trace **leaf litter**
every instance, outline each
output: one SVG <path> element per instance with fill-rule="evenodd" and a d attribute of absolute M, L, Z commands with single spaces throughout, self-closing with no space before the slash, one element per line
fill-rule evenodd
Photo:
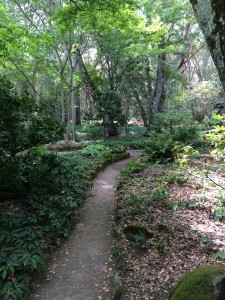
<path fill-rule="evenodd" d="M 133 174 L 128 178 L 121 178 L 118 193 L 115 231 L 117 237 L 114 242 L 114 249 L 122 249 L 119 254 L 115 257 L 116 275 L 121 277 L 117 285 L 122 287 L 122 299 L 137 300 L 141 299 L 156 300 L 168 300 L 170 290 L 179 280 L 183 276 L 197 267 L 206 264 L 225 264 L 225 260 L 216 259 L 215 254 L 219 252 L 225 253 L 225 241 L 224 236 L 225 216 L 219 219 L 215 213 L 217 209 L 225 209 L 225 203 L 221 203 L 221 199 L 225 199 L 225 191 L 221 188 L 224 184 L 224 170 L 221 171 L 217 165 L 211 166 L 206 176 L 201 170 L 195 163 L 185 170 L 178 170 L 176 166 L 149 166 L 141 173 Z M 153 238 L 149 239 L 142 245 L 128 240 L 122 231 L 130 224 L 140 224 L 153 234 Z M 158 194 L 158 198 L 151 196 L 160 190 L 163 197 Z M 208 177 L 219 183 L 219 186 L 212 182 Z"/>

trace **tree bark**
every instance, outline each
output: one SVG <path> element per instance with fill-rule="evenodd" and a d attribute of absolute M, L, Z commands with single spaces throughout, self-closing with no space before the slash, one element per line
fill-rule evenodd
<path fill-rule="evenodd" d="M 156 80 L 155 89 L 153 97 L 153 102 L 149 116 L 149 126 L 150 126 L 154 123 L 155 119 L 155 113 L 160 112 L 164 112 L 165 110 L 165 106 L 166 96 L 165 91 L 166 93 L 166 85 L 165 70 L 166 54 L 163 54 L 158 56 L 157 79 L 156 77 Z"/>
<path fill-rule="evenodd" d="M 80 95 L 79 93 L 76 97 L 76 125 L 81 125 L 81 112 L 80 101 L 81 103 L 80 99 Z"/>
<path fill-rule="evenodd" d="M 144 123 L 144 126 L 147 128 L 148 127 L 147 116 L 146 112 L 143 106 L 139 95 L 136 89 L 132 89 L 134 90 L 132 91 L 137 102 L 138 107 L 139 107 L 142 119 Z"/>
<path fill-rule="evenodd" d="M 224 91 L 225 93 L 225 42 L 224 38 L 225 26 L 225 0 L 190 0 L 197 20 L 202 31 L 204 35 L 209 49 L 217 70 Z M 225 112 L 225 102 L 224 104 L 224 114 Z"/>

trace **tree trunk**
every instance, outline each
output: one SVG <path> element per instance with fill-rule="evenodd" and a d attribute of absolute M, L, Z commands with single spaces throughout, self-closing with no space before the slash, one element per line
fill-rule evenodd
<path fill-rule="evenodd" d="M 163 54 L 158 56 L 157 79 L 156 77 L 156 80 L 155 89 L 153 97 L 153 103 L 150 108 L 151 108 L 149 116 L 149 123 L 150 127 L 154 122 L 155 118 L 155 113 L 159 112 L 163 112 L 165 111 L 165 107 L 166 93 L 165 95 L 166 89 L 165 66 L 166 56 L 167 55 Z"/>
<path fill-rule="evenodd" d="M 60 77 L 60 87 L 61 103 L 61 121 L 64 125 L 66 121 L 65 114 L 65 96 L 64 92 L 63 83 L 62 77 Z"/>
<path fill-rule="evenodd" d="M 112 122 L 114 121 L 110 120 L 110 117 L 107 113 L 104 118 L 104 120 L 105 128 L 104 126 L 105 132 L 105 138 L 114 137 L 118 136 L 119 134 L 117 130 L 116 125 Z"/>
<path fill-rule="evenodd" d="M 137 102 L 138 107 L 139 107 L 142 119 L 144 123 L 144 126 L 147 128 L 148 127 L 147 116 L 146 112 L 142 103 L 139 95 L 137 91 L 135 90 L 137 89 L 133 89 L 133 93 L 135 98 Z"/>
<path fill-rule="evenodd" d="M 166 57 L 164 53 L 163 55 L 159 55 L 158 60 L 157 78 L 154 96 L 155 102 L 155 112 L 164 112 L 165 110 L 165 88 L 166 84 L 165 73 L 165 65 Z"/>
<path fill-rule="evenodd" d="M 225 42 L 224 38 L 225 26 L 225 14 L 224 16 L 225 8 L 225 0 L 190 0 L 193 7 L 194 12 L 200 27 L 204 35 L 209 49 L 219 75 L 220 80 L 225 93 Z M 224 104 L 224 114 L 225 112 L 225 102 Z"/>
<path fill-rule="evenodd" d="M 81 113 L 80 100 L 80 96 L 79 93 L 76 97 L 76 125 L 81 125 Z"/>
<path fill-rule="evenodd" d="M 72 140 L 76 142 L 77 141 L 76 128 L 76 99 L 74 93 L 74 82 L 73 84 L 74 77 L 74 73 L 75 69 L 73 61 L 71 56 L 69 57 L 70 65 L 70 78 L 69 95 L 69 107 L 71 107 L 71 122 L 72 136 Z M 70 123 L 70 120 L 69 121 Z"/>
<path fill-rule="evenodd" d="M 128 135 L 128 123 L 129 113 L 130 105 L 128 100 L 127 97 L 124 104 L 125 114 L 125 133 L 127 137 Z"/>

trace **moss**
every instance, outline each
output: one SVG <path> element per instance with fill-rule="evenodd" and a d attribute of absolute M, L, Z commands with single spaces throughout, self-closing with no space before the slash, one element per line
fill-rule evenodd
<path fill-rule="evenodd" d="M 135 224 L 129 224 L 131 225 L 127 225 L 124 229 L 124 233 L 129 241 L 137 242 L 136 235 L 137 235 L 141 234 L 144 235 L 145 239 L 148 239 L 153 237 L 153 234 L 146 229 L 143 225 Z"/>
<path fill-rule="evenodd" d="M 225 281 L 223 276 L 220 278 L 219 276 L 224 274 L 225 277 L 225 266 L 219 265 L 207 265 L 198 268 L 189 273 L 181 279 L 178 283 L 172 290 L 170 294 L 170 300 L 225 300 L 225 295 L 221 286 L 221 282 Z"/>

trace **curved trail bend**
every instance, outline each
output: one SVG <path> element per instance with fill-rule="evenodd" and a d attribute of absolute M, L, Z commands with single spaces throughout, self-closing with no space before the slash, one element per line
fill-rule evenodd
<path fill-rule="evenodd" d="M 33 292 L 29 298 L 31 300 L 37 299 L 44 300 L 85 300 L 110 299 L 106 289 L 105 295 L 101 299 L 99 287 L 110 285 L 110 278 L 106 276 L 107 265 L 110 260 L 111 247 L 112 243 L 112 228 L 114 212 L 115 194 L 115 178 L 123 167 L 127 164 L 130 159 L 136 155 L 139 151 L 130 151 L 130 158 L 114 163 L 105 168 L 93 181 L 93 188 L 84 205 L 80 211 L 80 220 L 70 237 L 58 250 L 53 256 L 52 260 L 46 272 L 46 279 L 36 286 Z"/>

